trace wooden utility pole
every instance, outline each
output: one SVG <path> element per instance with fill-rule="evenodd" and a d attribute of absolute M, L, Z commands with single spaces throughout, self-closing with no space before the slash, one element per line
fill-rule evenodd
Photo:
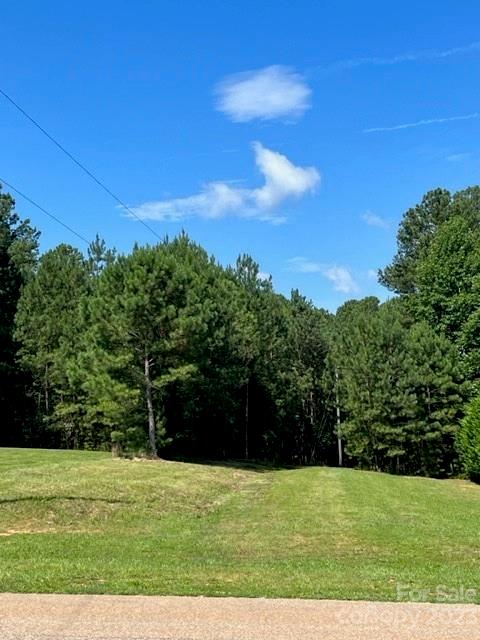
<path fill-rule="evenodd" d="M 341 419 L 338 386 L 339 388 L 339 378 L 338 371 L 339 370 L 335 369 L 335 391 L 336 413 L 337 439 L 338 455 L 338 464 L 341 468 L 343 465 L 343 456 L 341 434 L 340 436 Z"/>

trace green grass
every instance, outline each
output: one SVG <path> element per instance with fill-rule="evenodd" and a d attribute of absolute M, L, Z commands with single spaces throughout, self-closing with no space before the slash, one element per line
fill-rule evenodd
<path fill-rule="evenodd" d="M 480 601 L 480 486 L 461 480 L 433 480 L 329 468 L 269 469 L 156 461 L 130 461 L 111 458 L 108 454 L 88 452 L 0 449 L 0 591 L 25 592 L 184 594 L 396 600 L 398 583 L 429 591 L 433 600 L 437 586 L 475 588 Z"/>

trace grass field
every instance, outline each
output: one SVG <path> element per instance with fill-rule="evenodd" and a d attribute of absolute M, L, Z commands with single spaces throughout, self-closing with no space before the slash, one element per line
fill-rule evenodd
<path fill-rule="evenodd" d="M 398 584 L 426 590 L 434 600 L 437 587 L 476 589 L 480 602 L 480 486 L 459 480 L 440 481 L 330 468 L 269 469 L 172 462 L 113 460 L 108 454 L 88 452 L 0 449 L 0 591 L 20 592 L 184 594 L 396 600 Z"/>

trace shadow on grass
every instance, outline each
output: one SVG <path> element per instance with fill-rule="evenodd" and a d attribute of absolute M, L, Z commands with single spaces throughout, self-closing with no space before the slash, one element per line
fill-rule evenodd
<path fill-rule="evenodd" d="M 173 461 L 180 462 L 202 465 L 245 470 L 253 471 L 259 473 L 266 473 L 274 471 L 299 469 L 302 466 L 298 465 L 277 464 L 253 460 L 216 460 L 193 458 L 174 457 L 176 458 L 171 458 Z"/>
<path fill-rule="evenodd" d="M 0 504 L 4 504 L 22 502 L 30 501 L 43 502 L 48 502 L 60 500 L 75 501 L 80 501 L 99 502 L 111 504 L 124 503 L 124 504 L 131 503 L 131 500 L 110 499 L 104 498 L 99 498 L 80 496 L 66 496 L 61 495 L 57 496 L 25 496 L 14 498 L 0 498 Z"/>

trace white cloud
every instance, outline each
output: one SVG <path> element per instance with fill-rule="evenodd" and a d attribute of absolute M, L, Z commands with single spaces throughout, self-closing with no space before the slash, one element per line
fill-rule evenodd
<path fill-rule="evenodd" d="M 458 121 L 468 120 L 480 118 L 480 112 L 475 112 L 470 114 L 458 116 L 439 118 L 425 119 L 410 123 L 406 123 L 392 126 L 367 128 L 363 130 L 363 133 L 386 132 L 407 129 L 422 126 L 434 124 Z"/>
<path fill-rule="evenodd" d="M 345 293 L 355 293 L 359 291 L 359 288 L 350 272 L 348 268 L 335 265 L 328 268 L 323 274 L 333 283 L 334 290 Z"/>
<path fill-rule="evenodd" d="M 378 277 L 378 271 L 374 269 L 369 269 L 367 272 L 367 277 L 370 279 L 375 279 L 375 281 Z"/>
<path fill-rule="evenodd" d="M 240 73 L 228 76 L 216 86 L 215 91 L 218 98 L 217 105 L 217 110 L 221 111 L 235 122 L 246 122 L 255 119 L 268 120 L 280 118 L 289 118 L 298 119 L 310 107 L 309 100 L 311 93 L 302 76 L 289 67 L 274 65 L 259 70 Z"/>
<path fill-rule="evenodd" d="M 374 56 L 355 58 L 336 62 L 328 68 L 334 70 L 351 69 L 362 66 L 389 66 L 409 62 L 436 60 L 446 59 L 451 57 L 475 52 L 480 50 L 480 40 L 467 45 L 441 50 L 426 50 L 400 54 L 389 57 L 382 57 Z"/>
<path fill-rule="evenodd" d="M 320 178 L 318 171 L 313 167 L 304 168 L 295 166 L 286 156 L 263 147 L 259 142 L 254 142 L 254 147 L 256 163 L 260 171 L 265 177 L 265 184 L 261 187 L 250 192 L 258 209 L 272 209 L 288 197 L 299 197 L 313 190 L 319 182 Z"/>
<path fill-rule="evenodd" d="M 386 220 L 380 216 L 368 210 L 362 214 L 362 218 L 366 223 L 367 225 L 386 229 L 390 226 Z"/>
<path fill-rule="evenodd" d="M 314 191 L 320 181 L 320 175 L 316 168 L 295 166 L 285 155 L 268 149 L 256 141 L 253 145 L 256 165 L 264 177 L 264 184 L 257 188 L 248 188 L 233 186 L 236 181 L 207 183 L 199 193 L 186 197 L 147 202 L 131 208 L 140 219 L 168 221 L 178 221 L 188 217 L 196 216 L 212 219 L 216 219 L 231 215 L 254 218 L 274 224 L 282 224 L 287 218 L 278 214 L 277 207 L 288 199 L 299 198 Z"/>
<path fill-rule="evenodd" d="M 359 291 L 359 288 L 348 268 L 344 266 L 334 265 L 327 265 L 313 261 L 301 256 L 298 256 L 287 260 L 287 270 L 298 273 L 320 273 L 333 283 L 334 290 L 345 293 L 355 293 Z"/>

